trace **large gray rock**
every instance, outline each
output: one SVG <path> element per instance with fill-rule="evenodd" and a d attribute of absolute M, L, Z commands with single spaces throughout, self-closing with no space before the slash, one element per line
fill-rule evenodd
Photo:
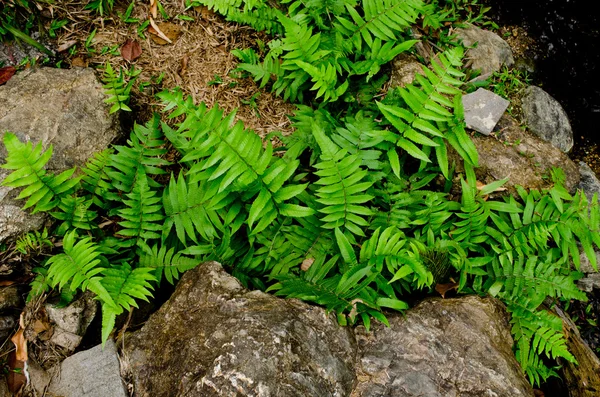
<path fill-rule="evenodd" d="M 570 151 L 573 146 L 573 132 L 567 114 L 559 103 L 550 95 L 540 88 L 535 86 L 529 86 L 524 92 L 522 99 L 523 120 L 526 126 L 534 133 L 541 138 L 547 141 L 564 152 Z"/>
<path fill-rule="evenodd" d="M 14 132 L 21 140 L 30 140 L 35 143 L 42 142 L 46 149 L 51 143 L 54 147 L 54 154 L 48 165 L 50 171 L 59 172 L 77 165 L 83 165 L 92 154 L 105 148 L 116 138 L 120 130 L 117 115 L 109 115 L 109 106 L 104 103 L 105 98 L 102 86 L 91 69 L 75 69 L 67 70 L 47 68 L 25 71 L 15 76 L 0 88 L 0 140 L 6 131 Z M 21 211 L 23 203 L 15 201 L 16 193 L 5 187 L 0 187 L 0 241 L 40 227 L 45 219 L 41 215 L 31 216 Z M 0 144 L 0 163 L 5 163 L 6 153 L 4 146 Z M 0 169 L 0 181 L 8 175 L 8 170 Z"/>
<path fill-rule="evenodd" d="M 496 128 L 495 136 L 475 136 L 471 138 L 479 152 L 479 166 L 476 170 L 477 179 L 485 184 L 508 177 L 509 181 L 504 185 L 511 193 L 515 193 L 514 186 L 520 185 L 526 188 L 534 188 L 539 189 L 549 187 L 552 181 L 548 177 L 553 167 L 560 167 L 566 175 L 566 187 L 570 192 L 577 187 L 580 179 L 578 167 L 571 161 L 567 155 L 549 143 L 521 129 L 518 123 L 506 113 L 500 120 Z M 457 166 L 456 173 L 464 172 L 463 162 L 454 150 L 449 150 L 450 162 L 454 161 Z"/>
<path fill-rule="evenodd" d="M 579 170 L 581 179 L 578 188 L 582 190 L 585 194 L 590 203 L 593 198 L 594 194 L 598 194 L 600 199 L 600 181 L 592 169 L 584 162 L 579 162 Z"/>
<path fill-rule="evenodd" d="M 99 345 L 91 349 L 77 353 L 67 358 L 57 367 L 52 368 L 46 372 L 36 365 L 32 367 L 30 377 L 33 389 L 37 390 L 40 395 L 44 391 L 46 396 L 77 397 L 128 397 L 121 378 L 119 360 L 115 343 L 109 340 L 103 348 Z"/>
<path fill-rule="evenodd" d="M 46 304 L 45 307 L 49 319 L 53 325 L 54 331 L 50 340 L 53 343 L 66 349 L 71 352 L 75 350 L 79 345 L 88 327 L 91 323 L 95 316 L 98 308 L 98 302 L 90 292 L 86 292 L 81 297 L 65 307 L 60 307 L 54 304 Z"/>
<path fill-rule="evenodd" d="M 188 396 L 289 396 L 348 396 L 355 378 L 352 365 L 356 350 L 350 329 L 339 327 L 333 315 L 327 315 L 323 309 L 305 304 L 296 300 L 285 300 L 257 291 L 249 292 L 234 278 L 225 273 L 219 264 L 208 261 L 185 274 L 168 302 L 145 323 L 144 328 L 126 337 L 124 357 L 129 363 L 137 397 Z"/>
<path fill-rule="evenodd" d="M 475 70 L 481 70 L 481 78 L 485 78 L 495 72 L 500 70 L 503 65 L 510 66 L 514 63 L 513 55 L 509 45 L 500 37 L 495 33 L 472 26 L 465 28 L 456 29 L 456 37 L 467 47 L 475 46 L 467 51 L 468 66 Z"/>
<path fill-rule="evenodd" d="M 481 88 L 472 93 L 462 96 L 462 102 L 464 109 L 464 116 L 467 127 L 472 129 L 485 135 L 489 135 L 509 105 L 509 101 L 488 90 Z"/>
<path fill-rule="evenodd" d="M 484 299 L 474 296 L 457 299 L 435 299 L 424 301 L 404 315 L 389 315 L 390 328 L 377 324 L 371 334 L 362 335 L 359 344 L 360 354 L 358 362 L 359 380 L 352 397 L 415 397 L 419 396 L 436 397 L 480 397 L 484 396 L 503 397 L 533 396 L 533 391 L 523 375 L 516 361 L 512 350 L 513 342 L 509 329 L 508 317 L 503 305 L 494 299 Z"/>

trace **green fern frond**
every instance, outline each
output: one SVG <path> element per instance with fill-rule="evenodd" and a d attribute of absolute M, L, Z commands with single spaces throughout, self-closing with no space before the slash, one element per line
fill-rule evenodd
<path fill-rule="evenodd" d="M 371 200 L 373 196 L 365 192 L 371 187 L 372 182 L 364 181 L 367 175 L 367 171 L 360 168 L 360 158 L 356 155 L 348 155 L 345 149 L 341 149 L 318 128 L 314 128 L 313 133 L 315 138 L 321 148 L 321 161 L 314 166 L 319 170 L 315 173 L 320 179 L 314 183 L 322 186 L 317 189 L 318 202 L 324 206 L 318 211 L 326 215 L 321 219 L 324 228 L 331 229 L 342 227 L 359 236 L 365 236 L 363 229 L 368 226 L 368 221 L 362 216 L 369 216 L 374 213 L 364 204 Z"/>
<path fill-rule="evenodd" d="M 165 245 L 159 246 L 155 245 L 151 248 L 145 244 L 142 244 L 143 253 L 139 257 L 139 266 L 146 268 L 155 269 L 154 274 L 156 281 L 160 283 L 163 277 L 171 284 L 174 284 L 175 280 L 179 279 L 180 275 L 186 271 L 192 269 L 202 262 L 198 259 L 187 257 L 176 251 L 175 247 L 169 247 Z"/>
<path fill-rule="evenodd" d="M 128 111 L 132 111 L 128 104 L 130 97 L 130 91 L 136 78 L 131 78 L 128 83 L 125 80 L 125 75 L 121 69 L 118 74 L 114 71 L 109 61 L 105 65 L 102 79 L 104 84 L 103 87 L 108 98 L 104 100 L 105 103 L 112 104 L 109 113 L 113 113 L 119 110 Z"/>
<path fill-rule="evenodd" d="M 362 16 L 356 8 L 349 5 L 346 6 L 350 18 L 337 17 L 336 28 L 346 36 L 349 41 L 353 43 L 356 49 L 360 52 L 363 48 L 363 41 L 369 48 L 373 45 L 375 38 L 385 41 L 396 41 L 404 31 L 414 24 L 424 6 L 423 0 L 362 0 Z"/>
<path fill-rule="evenodd" d="M 21 236 L 17 238 L 14 249 L 24 255 L 31 255 L 33 254 L 38 255 L 46 249 L 50 249 L 54 246 L 52 242 L 48 236 L 48 230 L 45 228 L 40 232 L 36 230 L 31 232 L 26 233 Z"/>
<path fill-rule="evenodd" d="M 8 153 L 5 164 L 1 167 L 5 169 L 14 170 L 2 182 L 2 186 L 16 187 L 25 187 L 16 199 L 27 199 L 23 209 L 33 207 L 32 213 L 51 210 L 57 206 L 61 198 L 70 192 L 79 182 L 79 177 L 72 178 L 76 168 L 64 171 L 58 175 L 53 175 L 46 172 L 45 167 L 52 155 L 52 145 L 43 153 L 42 144 L 38 143 L 34 148 L 32 142 L 21 143 L 15 134 L 7 132 L 4 135 L 4 143 Z"/>
<path fill-rule="evenodd" d="M 158 232 L 162 230 L 161 223 L 164 219 L 162 208 L 160 204 L 161 200 L 156 191 L 150 189 L 147 176 L 142 172 L 138 176 L 133 187 L 133 191 L 126 195 L 127 199 L 122 201 L 126 207 L 119 210 L 118 215 L 124 219 L 118 224 L 123 227 L 118 233 L 120 236 L 133 237 L 132 244 L 137 244 L 140 239 L 159 239 L 161 236 Z"/>
<path fill-rule="evenodd" d="M 139 267 L 132 269 L 130 265 L 122 262 L 121 266 L 102 269 L 103 276 L 101 280 L 102 285 L 110 299 L 102 301 L 102 343 L 105 343 L 114 327 L 116 316 L 120 314 L 125 310 L 130 311 L 133 307 L 137 308 L 136 298 L 146 301 L 151 297 L 153 288 L 151 282 L 156 281 L 152 273 L 154 269 Z"/>
<path fill-rule="evenodd" d="M 56 235 L 63 235 L 68 231 L 75 229 L 88 230 L 96 229 L 97 227 L 95 220 L 98 215 L 96 211 L 89 210 L 92 204 L 92 200 L 84 197 L 70 196 L 67 197 L 63 197 L 58 207 L 61 210 L 49 213 L 56 219 L 63 221 L 56 231 Z"/>
<path fill-rule="evenodd" d="M 82 179 L 82 187 L 92 195 L 93 204 L 106 210 L 107 204 L 104 199 L 112 188 L 107 171 L 110 164 L 110 157 L 114 151 L 110 148 L 95 154 L 86 164 L 81 170 L 83 174 Z"/>

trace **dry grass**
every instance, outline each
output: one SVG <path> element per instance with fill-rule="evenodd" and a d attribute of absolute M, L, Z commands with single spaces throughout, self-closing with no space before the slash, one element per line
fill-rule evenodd
<path fill-rule="evenodd" d="M 266 36 L 247 27 L 227 22 L 221 17 L 203 8 L 185 10 L 182 1 L 162 1 L 170 23 L 176 24 L 182 33 L 172 44 L 158 45 L 146 29 L 145 33 L 146 39 L 139 38 L 137 31 L 138 24 L 126 24 L 117 15 L 125 13 L 128 3 L 117 3 L 109 18 L 101 18 L 83 8 L 87 2 L 66 0 L 55 4 L 51 11 L 57 19 L 66 18 L 70 22 L 57 40 L 57 47 L 69 42 L 76 42 L 78 53 L 68 56 L 68 62 L 98 67 L 109 61 L 113 67 L 131 67 L 117 51 L 102 54 L 102 48 L 120 48 L 127 39 L 135 39 L 141 44 L 142 55 L 132 64 L 142 71 L 137 81 L 153 83 L 141 92 L 135 88 L 132 94 L 132 100 L 137 111 L 136 120 L 142 122 L 149 119 L 151 112 L 159 110 L 154 94 L 162 89 L 178 87 L 193 97 L 195 103 L 204 102 L 211 107 L 217 104 L 228 113 L 237 108 L 237 118 L 244 122 L 245 126 L 255 131 L 262 137 L 273 131 L 291 132 L 290 123 L 287 115 L 293 112 L 294 106 L 257 87 L 251 79 L 235 79 L 229 74 L 236 68 L 237 60 L 231 53 L 231 49 L 251 47 L 259 39 L 266 40 Z M 149 18 L 149 2 L 137 2 L 131 17 L 144 21 Z M 84 47 L 87 37 L 95 27 L 97 32 L 92 42 L 93 53 L 88 53 Z M 184 21 L 174 18 L 182 14 L 193 17 L 196 21 Z M 164 74 L 161 85 L 155 83 L 157 76 Z M 159 13 L 156 23 L 165 22 Z M 222 83 L 214 83 L 217 75 Z"/>

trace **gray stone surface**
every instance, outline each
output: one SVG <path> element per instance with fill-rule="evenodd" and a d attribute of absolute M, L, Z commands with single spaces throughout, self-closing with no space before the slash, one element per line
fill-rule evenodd
<path fill-rule="evenodd" d="M 51 396 L 72 397 L 128 397 L 120 376 L 120 367 L 115 344 L 110 339 L 102 350 L 100 345 L 91 349 L 80 352 L 64 360 L 60 365 L 60 370 L 56 371 L 52 369 L 47 372 L 52 375 L 47 395 Z"/>
<path fill-rule="evenodd" d="M 495 300 L 470 296 L 458 299 L 433 299 L 424 301 L 406 313 L 406 315 L 389 315 L 390 328 L 378 324 L 374 326 L 371 334 L 359 335 L 360 356 L 358 360 L 359 382 L 354 391 L 352 397 L 415 397 L 419 396 L 436 397 L 479 397 L 483 396 L 508 397 L 533 396 L 532 388 L 523 376 L 512 351 L 513 341 L 509 331 L 508 316 L 502 304 Z"/>
<path fill-rule="evenodd" d="M 102 87 L 91 69 L 75 69 L 67 70 L 46 68 L 21 72 L 16 75 L 4 85 L 0 87 L 0 139 L 7 130 L 14 133 L 22 140 L 30 140 L 35 143 L 42 142 L 46 149 L 51 143 L 54 147 L 54 154 L 48 165 L 50 171 L 59 172 L 77 165 L 83 165 L 92 154 L 105 148 L 116 138 L 120 131 L 118 119 L 115 114 L 109 115 L 109 106 L 103 102 L 105 98 Z M 16 192 L 4 187 L 0 187 L 0 241 L 42 226 L 44 219 L 41 215 L 30 216 L 19 209 L 24 203 L 15 200 Z M 4 146 L 0 144 L 0 163 L 5 163 L 6 153 Z M 8 170 L 0 169 L 0 181 L 6 177 Z"/>
<path fill-rule="evenodd" d="M 539 87 L 533 86 L 529 86 L 524 92 L 522 99 L 523 120 L 525 124 L 534 134 L 547 141 L 564 152 L 570 151 L 573 146 L 573 132 L 566 113 L 560 104 L 551 96 Z"/>
<path fill-rule="evenodd" d="M 503 306 L 497 300 L 474 297 L 443 300 L 439 299 L 429 300 L 408 311 L 406 315 L 390 314 L 390 329 L 378 323 L 370 334 L 338 326 L 334 318 L 322 309 L 294 300 L 284 300 L 256 291 L 248 292 L 235 279 L 224 272 L 219 264 L 211 262 L 201 265 L 185 274 L 168 302 L 148 320 L 142 329 L 126 336 L 122 360 L 138 397 L 185 396 L 189 397 L 236 396 L 274 397 L 285 396 L 378 396 L 476 397 L 483 396 L 508 397 L 532 396 L 532 391 L 514 358 L 508 318 Z"/>
<path fill-rule="evenodd" d="M 96 314 L 98 306 L 98 302 L 91 293 L 87 292 L 66 307 L 59 307 L 53 304 L 46 304 L 45 308 L 51 322 L 63 330 L 79 335 L 83 335 L 94 318 Z"/>
<path fill-rule="evenodd" d="M 596 195 L 597 193 L 600 200 L 600 181 L 592 169 L 584 162 L 579 162 L 579 170 L 581 179 L 577 189 L 582 189 L 590 203 L 595 193 Z"/>
<path fill-rule="evenodd" d="M 526 188 L 542 188 L 549 187 L 551 180 L 547 177 L 554 167 L 562 168 L 566 176 L 566 187 L 570 192 L 578 186 L 580 178 L 578 167 L 567 155 L 549 143 L 523 130 L 515 120 L 506 113 L 499 121 L 493 136 L 475 136 L 471 138 L 479 152 L 479 166 L 476 170 L 477 179 L 485 184 L 508 177 L 509 181 L 504 185 L 511 193 L 515 193 L 514 186 L 520 185 Z M 456 172 L 461 174 L 464 170 L 461 159 L 452 148 L 449 152 L 450 162 L 455 161 L 457 165 Z"/>
<path fill-rule="evenodd" d="M 5 340 L 12 335 L 15 330 L 18 323 L 18 315 L 0 315 L 0 339 Z"/>
<path fill-rule="evenodd" d="M 16 308 L 18 310 L 19 306 L 22 304 L 23 300 L 21 296 L 17 287 L 13 285 L 14 286 L 0 287 L 0 313 L 10 309 Z"/>
<path fill-rule="evenodd" d="M 480 88 L 472 93 L 462 96 L 462 102 L 464 109 L 464 116 L 467 127 L 472 129 L 485 135 L 489 135 L 493 130 L 499 120 L 509 105 L 509 101 L 486 89 Z"/>
<path fill-rule="evenodd" d="M 7 66 L 16 66 L 18 65 L 27 58 L 39 60 L 47 58 L 47 56 L 34 47 L 22 42 L 4 43 L 0 41 L 0 64 Z M 37 39 L 40 38 L 33 36 Z"/>
<path fill-rule="evenodd" d="M 305 304 L 296 300 L 285 300 L 257 291 L 250 292 L 242 287 L 238 281 L 224 272 L 219 264 L 210 261 L 188 272 L 183 276 L 171 298 L 149 319 L 141 330 L 129 335 L 125 341 L 124 359 L 129 361 L 137 397 L 186 396 L 294 396 L 303 397 L 348 396 L 354 381 L 352 365 L 356 350 L 350 329 L 339 327 L 333 315 L 327 315 L 323 309 Z"/>
<path fill-rule="evenodd" d="M 423 64 L 419 63 L 415 56 L 408 54 L 402 53 L 393 60 L 391 65 L 392 69 L 390 80 L 390 88 L 403 87 L 413 82 L 417 73 L 423 74 L 422 68 Z"/>
<path fill-rule="evenodd" d="M 457 29 L 456 32 L 457 39 L 461 40 L 466 47 L 470 47 L 476 44 L 477 45 L 467 51 L 468 66 L 475 70 L 481 70 L 480 78 L 486 78 L 494 72 L 500 70 L 503 65 L 510 66 L 514 63 L 513 55 L 509 45 L 501 37 L 494 33 L 472 26 L 468 26 L 470 27 Z"/>

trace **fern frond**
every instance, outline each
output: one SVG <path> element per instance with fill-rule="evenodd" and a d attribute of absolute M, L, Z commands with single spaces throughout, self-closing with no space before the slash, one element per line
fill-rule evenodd
<path fill-rule="evenodd" d="M 89 159 L 85 166 L 81 170 L 83 174 L 82 179 L 82 187 L 92 195 L 93 204 L 106 210 L 107 204 L 104 199 L 112 188 L 111 185 L 107 170 L 110 164 L 110 157 L 114 151 L 110 148 L 103 151 L 95 153 L 93 157 Z"/>
<path fill-rule="evenodd" d="M 174 284 L 175 280 L 179 279 L 180 275 L 186 271 L 192 269 L 202 262 L 197 259 L 184 256 L 173 247 L 169 247 L 165 245 L 159 246 L 155 245 L 151 248 L 145 244 L 141 245 L 144 253 L 140 255 L 139 266 L 146 268 L 155 269 L 154 276 L 157 282 L 160 283 L 163 276 L 170 284 Z"/>
<path fill-rule="evenodd" d="M 52 242 L 48 237 L 48 232 L 46 228 L 45 228 L 40 232 L 36 230 L 26 233 L 21 236 L 17 238 L 14 249 L 24 255 L 33 255 L 31 254 L 39 255 L 45 249 L 51 248 L 54 246 Z"/>
<path fill-rule="evenodd" d="M 2 182 L 2 186 L 16 187 L 25 187 L 16 199 L 27 199 L 23 209 L 33 207 L 32 213 L 51 210 L 57 206 L 61 198 L 70 192 L 79 182 L 79 177 L 72 178 L 76 168 L 69 169 L 57 175 L 48 174 L 44 168 L 52 155 L 52 145 L 43 153 L 41 141 L 34 148 L 32 142 L 21 143 L 15 134 L 7 132 L 4 135 L 4 143 L 8 153 L 6 161 L 2 168 L 13 170 Z"/>
<path fill-rule="evenodd" d="M 331 229 L 342 227 L 359 236 L 365 236 L 363 229 L 367 227 L 369 223 L 362 217 L 373 215 L 372 211 L 364 204 L 370 201 L 373 197 L 365 192 L 371 187 L 372 182 L 364 181 L 367 175 L 367 171 L 360 168 L 361 161 L 357 155 L 348 155 L 346 150 L 340 148 L 326 136 L 320 128 L 314 128 L 313 133 L 321 149 L 321 162 L 315 165 L 318 170 L 315 174 L 319 176 L 319 180 L 314 183 L 321 186 L 316 192 L 318 202 L 324 206 L 318 211 L 326 215 L 321 219 L 324 228 Z"/>
<path fill-rule="evenodd" d="M 90 230 L 97 228 L 95 221 L 98 212 L 90 210 L 93 200 L 82 197 L 72 196 L 61 198 L 61 201 L 58 207 L 61 211 L 56 211 L 50 213 L 54 218 L 63 221 L 56 231 L 55 233 L 59 235 L 63 235 L 68 231 L 73 229 Z"/>
<path fill-rule="evenodd" d="M 116 316 L 120 314 L 125 310 L 130 311 L 132 307 L 138 308 L 136 299 L 148 301 L 148 297 L 152 297 L 152 292 L 153 288 L 151 282 L 156 281 L 152 273 L 153 269 L 139 267 L 132 269 L 130 265 L 122 262 L 121 266 L 102 269 L 103 276 L 101 282 L 110 299 L 102 301 L 102 343 L 104 344 L 108 338 L 110 333 L 114 327 Z"/>
<path fill-rule="evenodd" d="M 120 69 L 118 75 L 113 69 L 109 61 L 105 65 L 104 71 L 102 79 L 104 84 L 103 87 L 108 98 L 104 100 L 105 103 L 112 104 L 111 108 L 109 112 L 113 113 L 119 110 L 127 111 L 131 111 L 131 108 L 127 105 L 130 98 L 130 92 L 134 82 L 134 78 L 127 82 L 125 80 L 125 76 L 122 69 Z"/>
<path fill-rule="evenodd" d="M 133 237 L 132 242 L 134 245 L 141 239 L 159 239 L 161 234 L 157 233 L 163 229 L 161 223 L 164 219 L 162 208 L 160 204 L 161 199 L 156 192 L 150 189 L 147 176 L 142 172 L 138 176 L 133 187 L 133 191 L 125 196 L 130 199 L 122 201 L 126 207 L 119 210 L 117 214 L 124 219 L 118 224 L 123 227 L 118 233 L 123 236 L 129 237 Z"/>

